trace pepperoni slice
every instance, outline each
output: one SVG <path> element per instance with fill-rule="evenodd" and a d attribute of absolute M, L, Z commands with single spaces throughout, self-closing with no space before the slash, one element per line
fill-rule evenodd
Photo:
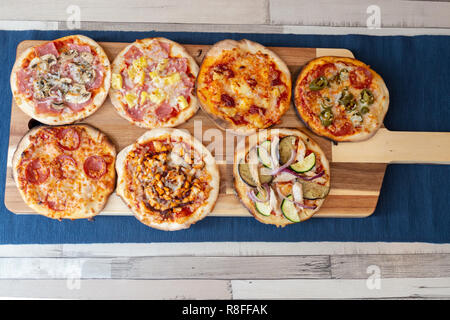
<path fill-rule="evenodd" d="M 58 141 L 58 145 L 65 150 L 72 151 L 78 149 L 81 140 L 80 136 L 78 132 L 75 128 L 64 128 L 58 132 L 57 136 L 59 140 Z"/>
<path fill-rule="evenodd" d="M 52 163 L 52 175 L 59 179 L 65 179 L 70 178 L 76 176 L 77 170 L 77 162 L 71 156 L 63 154 L 60 154 Z"/>
<path fill-rule="evenodd" d="M 55 211 L 61 211 L 65 210 L 66 206 L 66 204 L 58 201 L 49 200 L 47 195 L 47 198 L 45 202 L 49 208 Z"/>
<path fill-rule="evenodd" d="M 46 181 L 49 175 L 49 169 L 43 166 L 41 163 L 40 159 L 33 159 L 27 166 L 25 170 L 26 180 L 30 183 L 38 185 L 41 184 Z"/>
<path fill-rule="evenodd" d="M 96 156 L 91 156 L 86 159 L 83 167 L 86 175 L 91 178 L 96 180 L 101 178 L 106 173 L 107 169 L 107 164 L 105 160 L 100 156 L 94 155 Z"/>
<path fill-rule="evenodd" d="M 372 81 L 372 73 L 367 69 L 362 67 L 358 67 L 350 72 L 349 77 L 351 83 L 354 88 L 359 89 L 368 88 L 370 85 Z"/>

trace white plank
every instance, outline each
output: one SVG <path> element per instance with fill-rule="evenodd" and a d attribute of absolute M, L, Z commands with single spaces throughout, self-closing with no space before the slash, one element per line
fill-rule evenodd
<path fill-rule="evenodd" d="M 80 280 L 72 279 L 70 280 L 0 280 L 0 299 L 13 298 L 76 299 L 146 299 L 156 299 L 160 300 L 169 299 L 231 299 L 231 290 L 229 281 L 221 280 L 108 280 Z"/>
<path fill-rule="evenodd" d="M 184 243 L 144 243 L 80 244 L 56 244 L 12 245 L 0 245 L 0 257 L 119 257 L 166 256 L 272 256 L 295 255 L 324 255 L 369 254 L 385 254 L 450 253 L 450 244 L 413 243 L 359 242 L 188 242 Z"/>
<path fill-rule="evenodd" d="M 60 279 L 71 278 L 94 279 L 239 279 L 257 278 L 262 279 L 285 278 L 330 278 L 330 268 L 328 256 L 290 256 L 288 257 L 156 257 L 122 258 L 0 258 L 0 279 Z"/>
<path fill-rule="evenodd" d="M 382 278 L 417 278 L 450 277 L 450 254 L 402 254 L 398 255 L 339 255 L 330 257 L 332 278 L 337 279 L 366 279 L 371 267 L 376 267 Z"/>
<path fill-rule="evenodd" d="M 408 279 L 381 279 L 379 290 L 371 283 L 370 288 L 367 286 L 366 279 L 352 280 L 301 280 L 297 279 L 293 280 L 231 280 L 232 285 L 233 299 L 350 299 L 413 298 L 450 299 L 450 278 L 410 278 Z"/>
<path fill-rule="evenodd" d="M 174 0 L 126 0 L 126 6 L 123 0 L 96 0 L 94 6 L 91 0 L 62 0 L 58 1 L 48 0 L 19 0 L 11 2 L 1 1 L 0 6 L 0 20 L 16 20 L 19 16 L 21 20 L 65 21 L 72 16 L 77 17 L 82 21 L 113 22 L 192 23 L 215 23 L 238 24 L 244 23 L 249 24 L 261 24 L 268 22 L 268 12 L 266 0 L 254 0 L 250 1 L 232 0 L 220 1 L 192 0 L 187 3 Z"/>
<path fill-rule="evenodd" d="M 380 9 L 381 27 L 404 27 L 450 28 L 450 3 L 442 2 L 420 1 L 364 0 L 318 0 L 314 1 L 302 0 L 270 0 L 270 20 L 272 24 L 285 25 L 322 26 L 327 26 L 366 27 L 368 17 L 374 14 L 369 8 L 369 13 L 367 13 L 369 6 L 376 6 Z"/>

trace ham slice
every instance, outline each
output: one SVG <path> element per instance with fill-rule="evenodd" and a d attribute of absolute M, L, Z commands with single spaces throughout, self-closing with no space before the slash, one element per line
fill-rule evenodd
<path fill-rule="evenodd" d="M 32 74 L 27 70 L 21 69 L 17 72 L 16 76 L 17 74 L 18 87 L 19 93 L 23 94 L 27 97 L 31 97 L 33 95 Z"/>
<path fill-rule="evenodd" d="M 144 111 L 143 109 L 138 107 L 130 108 L 128 108 L 127 106 L 126 111 L 133 120 L 138 121 L 142 121 L 143 119 Z"/>
<path fill-rule="evenodd" d="M 52 104 L 53 100 L 52 98 L 48 99 L 39 101 L 36 102 L 36 107 L 35 109 L 37 113 L 57 114 L 59 114 L 61 113 L 63 109 L 57 109 L 53 108 L 51 102 Z"/>
<path fill-rule="evenodd" d="M 128 63 L 130 63 L 143 55 L 143 53 L 140 49 L 135 46 L 131 46 L 128 51 L 124 54 L 125 61 Z"/>
<path fill-rule="evenodd" d="M 162 104 L 158 106 L 158 107 L 155 111 L 155 113 L 159 120 L 164 120 L 168 119 L 168 118 L 176 115 L 176 109 L 174 109 L 171 105 L 166 102 L 163 102 Z"/>
<path fill-rule="evenodd" d="M 68 46 L 71 50 L 74 50 L 81 53 L 82 52 L 91 52 L 91 50 L 90 46 L 86 45 L 79 45 L 71 43 L 69 43 Z"/>
<path fill-rule="evenodd" d="M 42 45 L 35 48 L 36 53 L 39 57 L 48 54 L 52 54 L 56 56 L 56 57 L 59 55 L 54 43 L 53 42 L 49 42 L 47 43 Z"/>
<path fill-rule="evenodd" d="M 173 58 L 175 59 L 171 59 L 168 63 L 167 69 L 169 73 L 179 72 L 184 73 L 187 71 L 187 59 L 185 58 Z"/>
<path fill-rule="evenodd" d="M 89 90 L 93 90 L 97 89 L 102 85 L 104 76 L 104 68 L 101 64 L 96 70 L 95 68 L 95 78 L 93 82 L 86 85 L 86 89 Z"/>
<path fill-rule="evenodd" d="M 67 106 L 74 112 L 77 112 L 82 110 L 86 106 L 92 102 L 92 98 L 85 102 L 78 104 L 74 103 L 70 103 L 66 101 L 65 104 Z"/>

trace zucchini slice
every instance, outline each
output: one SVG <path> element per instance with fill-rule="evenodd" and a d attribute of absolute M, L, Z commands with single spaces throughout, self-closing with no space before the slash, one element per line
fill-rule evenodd
<path fill-rule="evenodd" d="M 301 161 L 295 163 L 289 166 L 294 171 L 298 173 L 303 173 L 309 171 L 315 166 L 316 160 L 315 153 L 312 153 L 307 156 Z"/>
<path fill-rule="evenodd" d="M 238 165 L 238 170 L 240 178 L 248 185 L 252 187 L 256 187 L 256 184 L 254 180 L 251 175 L 248 163 L 245 163 L 242 158 Z M 265 175 L 261 174 L 261 169 L 260 172 L 260 183 L 263 184 L 272 182 L 273 176 L 269 175 Z"/>
<path fill-rule="evenodd" d="M 270 216 L 272 211 L 269 201 L 265 202 L 253 202 L 255 203 L 255 207 L 258 213 L 259 213 L 264 216 Z M 256 195 L 256 197 L 261 198 L 262 195 L 259 191 Z"/>
<path fill-rule="evenodd" d="M 288 199 L 283 199 L 281 206 L 281 210 L 284 216 L 290 221 L 295 223 L 300 222 L 300 217 L 298 213 L 298 209 L 297 208 L 293 202 L 288 200 L 293 200 L 293 197 L 294 196 L 290 195 L 286 198 Z"/>
<path fill-rule="evenodd" d="M 272 168 L 271 153 L 270 155 L 271 145 L 271 141 L 267 140 L 266 140 L 259 145 L 258 152 L 257 151 L 259 160 L 265 167 Z"/>

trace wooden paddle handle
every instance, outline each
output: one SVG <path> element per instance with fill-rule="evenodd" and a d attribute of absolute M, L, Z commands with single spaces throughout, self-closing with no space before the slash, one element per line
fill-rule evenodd
<path fill-rule="evenodd" d="M 442 164 L 450 164 L 450 132 L 412 132 L 392 131 L 382 128 L 369 140 L 361 142 L 338 143 L 332 147 L 332 162 L 354 162 L 377 163 L 419 163 Z"/>

